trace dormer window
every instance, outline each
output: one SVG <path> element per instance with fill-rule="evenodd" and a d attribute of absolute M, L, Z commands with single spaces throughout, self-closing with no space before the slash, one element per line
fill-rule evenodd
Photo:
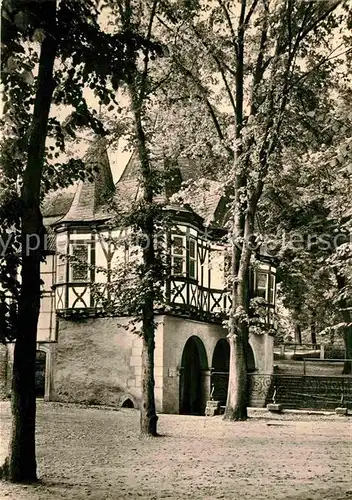
<path fill-rule="evenodd" d="M 89 270 L 88 266 L 89 262 L 89 256 L 88 252 L 89 248 L 87 244 L 80 243 L 76 243 L 71 245 L 71 250 L 70 254 L 72 258 L 70 262 L 71 280 L 73 282 L 89 281 L 89 276 L 88 272 Z"/>

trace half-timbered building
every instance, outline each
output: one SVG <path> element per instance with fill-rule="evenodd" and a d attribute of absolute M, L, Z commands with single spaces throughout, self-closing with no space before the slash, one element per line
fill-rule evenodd
<path fill-rule="evenodd" d="M 43 214 L 48 236 L 46 262 L 42 264 L 43 292 L 38 331 L 38 392 L 47 400 L 128 406 L 139 406 L 141 386 L 141 338 L 125 329 L 130 317 L 106 315 L 92 290 L 92 284 L 101 283 L 109 279 L 109 273 L 101 272 L 102 268 L 110 270 L 121 263 L 122 251 L 128 256 L 128 246 L 123 249 L 105 242 L 120 238 L 125 229 L 111 227 L 111 210 L 105 202 L 112 194 L 121 206 L 127 206 L 141 194 L 137 158 L 133 154 L 115 186 L 104 141 L 94 142 L 87 155 L 87 160 L 96 171 L 93 181 L 83 181 L 47 196 L 43 205 Z M 212 179 L 204 179 L 203 187 L 195 190 L 189 205 L 181 205 L 171 201 L 165 205 L 171 224 L 164 240 L 171 264 L 171 273 L 164 286 L 164 304 L 156 311 L 155 386 L 156 403 L 159 411 L 174 413 L 203 413 L 207 400 L 211 397 L 225 401 L 229 361 L 229 349 L 222 323 L 230 304 L 225 282 L 226 255 L 223 230 L 224 203 L 220 184 Z M 255 378 L 253 387 L 262 387 L 265 380 L 273 372 L 273 339 L 266 326 L 272 324 L 275 304 L 275 268 L 269 259 L 262 258 L 251 274 L 251 293 L 262 297 L 266 304 L 261 333 L 250 334 L 248 350 L 248 369 Z M 197 170 L 191 162 L 182 161 L 175 167 L 172 186 L 168 185 L 160 196 L 164 201 L 179 188 L 182 182 L 198 177 Z M 252 393 L 252 404 L 264 404 L 263 389 Z"/>

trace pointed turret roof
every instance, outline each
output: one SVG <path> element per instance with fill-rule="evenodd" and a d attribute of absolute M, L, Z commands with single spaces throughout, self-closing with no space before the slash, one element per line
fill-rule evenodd
<path fill-rule="evenodd" d="M 72 203 L 67 213 L 59 222 L 88 221 L 101 220 L 109 218 L 109 214 L 107 214 L 104 204 L 108 197 L 112 195 L 115 189 L 107 151 L 105 138 L 99 138 L 94 141 L 89 148 L 85 156 L 84 160 L 86 164 L 93 172 L 93 179 L 90 181 L 86 180 L 78 182 Z"/>
<path fill-rule="evenodd" d="M 221 183 L 211 179 L 203 177 L 201 172 L 195 160 L 184 158 L 178 158 L 178 160 L 171 165 L 166 166 L 170 175 L 165 184 L 164 192 L 156 196 L 155 201 L 166 201 L 173 194 L 178 192 L 181 188 L 181 183 L 185 181 L 198 181 L 193 187 L 191 202 L 189 200 L 189 206 L 192 211 L 200 216 L 209 223 L 215 224 L 222 223 L 223 219 L 223 209 L 222 204 L 223 196 Z M 116 185 L 116 196 L 122 205 L 137 199 L 140 193 L 140 169 L 138 155 L 134 150 L 129 160 Z M 176 209 L 176 205 L 173 205 L 172 209 Z"/>

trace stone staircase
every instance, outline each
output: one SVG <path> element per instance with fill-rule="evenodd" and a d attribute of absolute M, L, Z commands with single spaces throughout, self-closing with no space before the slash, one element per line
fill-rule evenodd
<path fill-rule="evenodd" d="M 344 376 L 327 377 L 323 376 L 313 376 L 307 375 L 303 376 L 297 375 L 274 375 L 271 382 L 271 386 L 266 399 L 282 404 L 285 409 L 324 409 L 333 410 L 340 405 L 348 408 L 352 408 L 352 377 Z"/>

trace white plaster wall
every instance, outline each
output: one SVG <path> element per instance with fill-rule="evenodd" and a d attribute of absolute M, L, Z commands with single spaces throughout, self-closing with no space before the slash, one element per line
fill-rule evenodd
<path fill-rule="evenodd" d="M 273 374 L 273 337 L 266 334 L 259 335 L 257 334 L 252 334 L 249 338 L 249 343 L 252 348 L 254 356 L 256 369 L 256 373 L 265 374 Z"/>
<path fill-rule="evenodd" d="M 184 347 L 188 339 L 192 336 L 197 336 L 203 342 L 207 356 L 207 370 L 203 372 L 204 382 L 208 398 L 210 394 L 210 373 L 209 369 L 211 366 L 213 353 L 217 342 L 220 338 L 226 337 L 226 330 L 220 325 L 196 321 L 188 319 L 170 316 L 164 316 L 164 323 L 163 372 L 163 400 L 162 411 L 165 413 L 179 413 L 179 383 L 180 379 L 179 370 L 181 366 L 182 356 Z"/>

